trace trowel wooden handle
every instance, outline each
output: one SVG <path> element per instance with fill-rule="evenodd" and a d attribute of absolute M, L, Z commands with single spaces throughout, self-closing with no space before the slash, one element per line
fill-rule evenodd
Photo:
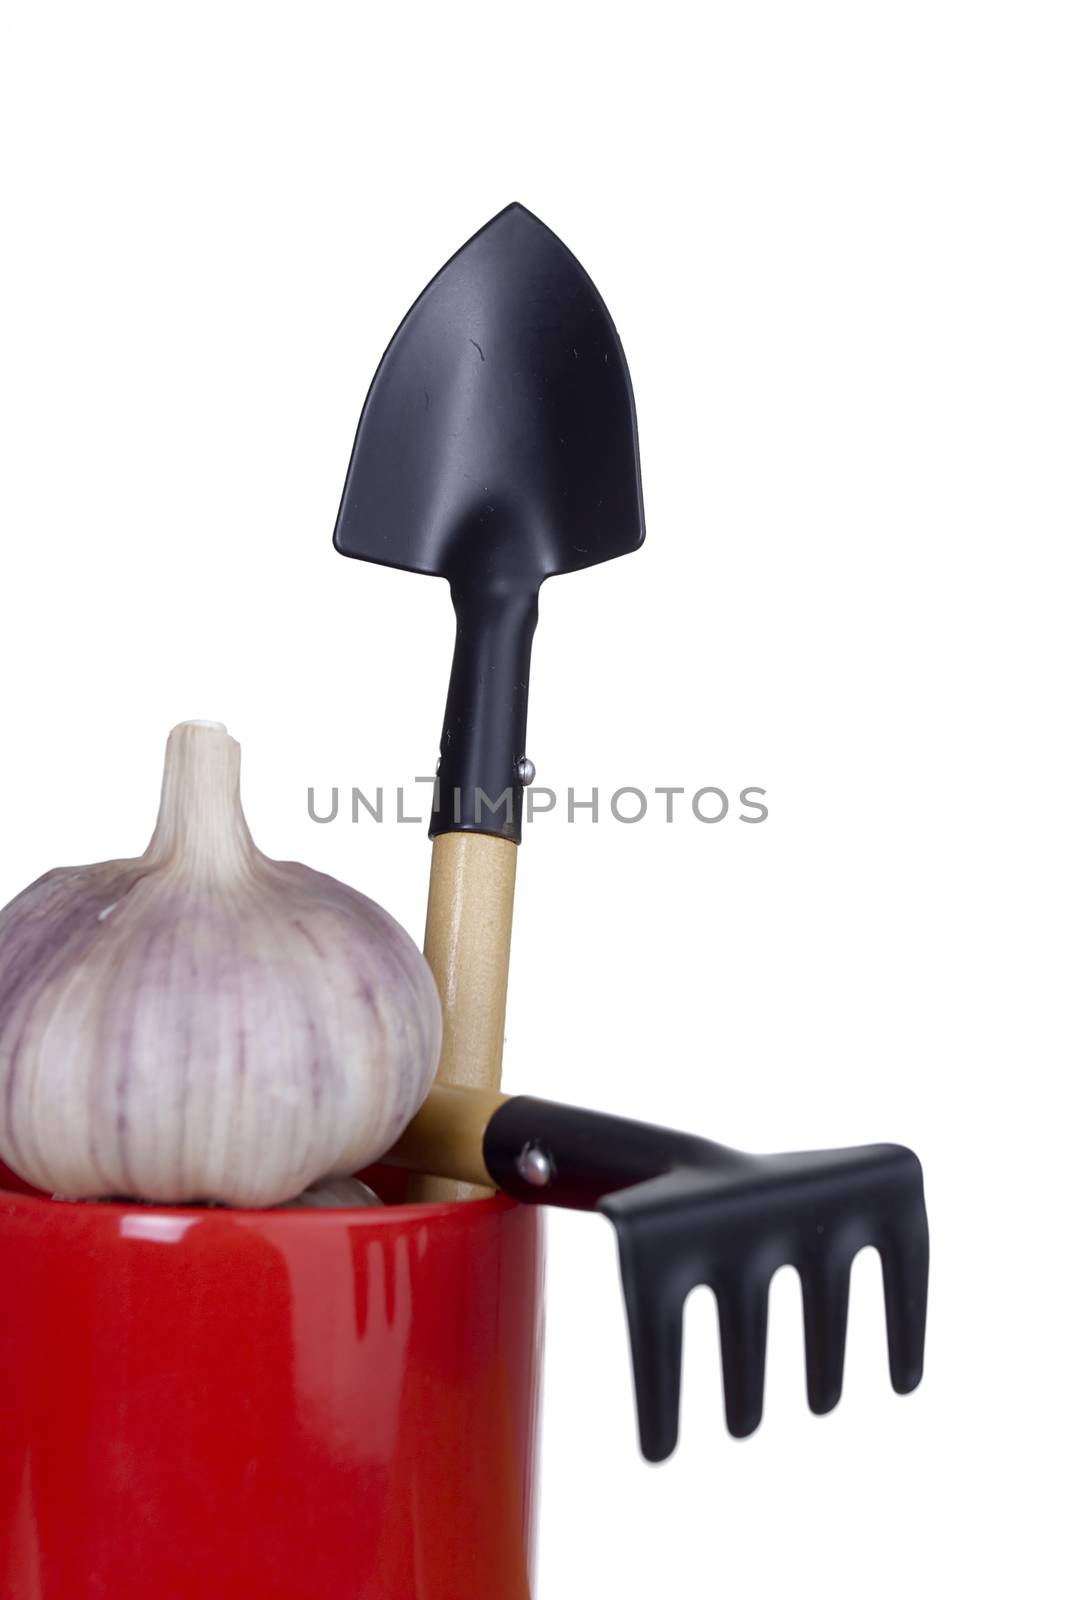
<path fill-rule="evenodd" d="M 466 832 L 441 834 L 434 840 L 424 950 L 437 983 L 443 1009 L 444 1033 L 437 1082 L 496 1090 L 500 1084 L 517 851 L 517 845 L 498 836 Z"/>
<path fill-rule="evenodd" d="M 496 835 L 460 831 L 441 834 L 434 838 L 424 951 L 436 981 L 443 1009 L 443 1043 L 436 1083 L 495 1092 L 500 1086 L 517 851 L 516 843 Z M 422 1201 L 471 1197 L 436 1179 L 416 1179 L 409 1198 Z"/>

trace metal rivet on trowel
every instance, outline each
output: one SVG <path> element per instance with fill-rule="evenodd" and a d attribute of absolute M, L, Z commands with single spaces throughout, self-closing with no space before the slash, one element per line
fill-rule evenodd
<path fill-rule="evenodd" d="M 536 776 L 536 769 L 532 760 L 525 756 L 518 761 L 516 768 L 517 779 L 521 786 L 526 787 L 532 784 Z"/>

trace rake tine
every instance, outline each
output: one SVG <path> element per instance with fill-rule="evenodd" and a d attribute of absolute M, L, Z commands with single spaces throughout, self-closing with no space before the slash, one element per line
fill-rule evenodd
<path fill-rule="evenodd" d="M 685 1295 L 672 1280 L 651 1239 L 640 1245 L 624 1219 L 613 1217 L 618 1235 L 621 1274 L 628 1321 L 640 1443 L 643 1455 L 652 1463 L 668 1459 L 678 1442 L 684 1305 Z"/>
<path fill-rule="evenodd" d="M 714 1286 L 718 1304 L 724 1400 L 727 1429 L 734 1437 L 743 1438 L 754 1432 L 762 1418 L 764 1392 L 769 1282 L 758 1274 L 747 1274 L 716 1282 Z"/>
<path fill-rule="evenodd" d="M 829 1412 L 837 1405 L 842 1392 L 847 1330 L 851 1260 L 826 1256 L 806 1264 L 801 1273 L 805 1343 L 806 1378 L 808 1403 L 812 1412 L 821 1415 Z"/>
<path fill-rule="evenodd" d="M 885 1301 L 890 1375 L 893 1388 L 899 1394 L 908 1393 L 917 1387 L 922 1378 L 927 1300 L 927 1283 L 929 1248 L 924 1218 L 921 1224 L 913 1226 L 910 1237 L 895 1236 L 880 1246 Z"/>

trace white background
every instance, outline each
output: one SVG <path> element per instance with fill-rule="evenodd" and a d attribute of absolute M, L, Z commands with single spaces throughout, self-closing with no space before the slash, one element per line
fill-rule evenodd
<path fill-rule="evenodd" d="M 417 290 L 466 236 L 513 197 L 539 213 L 579 254 L 610 305 L 630 358 L 642 432 L 648 539 L 640 555 L 547 585 L 535 651 L 529 746 L 543 780 L 558 786 L 763 785 L 771 811 L 765 825 L 536 823 L 521 852 L 505 1085 L 675 1124 L 754 1149 L 901 1139 L 925 1159 L 934 1251 L 927 1380 L 907 1401 L 889 1391 L 876 1260 L 857 1261 L 845 1399 L 827 1420 L 805 1412 L 797 1280 L 775 1280 L 765 1425 L 743 1445 L 723 1433 L 710 1294 L 690 1302 L 682 1444 L 668 1465 L 650 1470 L 637 1456 L 612 1238 L 597 1218 L 552 1218 L 540 1562 L 542 1596 L 746 1593 L 757 1596 L 1050 1595 L 1057 1585 L 1062 1364 L 1063 605 L 1065 304 L 1063 8 L 1028 4 L 486 5 L 5 3 L 0 19 L 2 577 L 0 662 L 4 693 L 0 901 L 52 864 L 137 852 L 149 835 L 165 732 L 182 717 L 222 718 L 244 743 L 246 807 L 261 846 L 355 882 L 420 934 L 429 850 L 422 827 L 312 824 L 307 786 L 398 784 L 433 767 L 451 649 L 452 614 L 443 584 L 340 560 L 329 542 L 359 407 L 381 349 Z"/>

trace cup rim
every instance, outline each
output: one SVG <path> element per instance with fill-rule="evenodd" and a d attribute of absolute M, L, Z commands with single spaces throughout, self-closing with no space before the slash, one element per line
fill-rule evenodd
<path fill-rule="evenodd" d="M 0 1162 L 0 1215 L 24 1215 L 38 1221 L 96 1217 L 103 1221 L 151 1217 L 191 1223 L 207 1219 L 228 1220 L 239 1226 L 267 1222 L 290 1229 L 312 1226 L 320 1228 L 329 1223 L 360 1227 L 398 1226 L 428 1219 L 475 1219 L 506 1213 L 518 1207 L 522 1202 L 500 1191 L 480 1198 L 455 1201 L 384 1203 L 380 1205 L 293 1209 L 281 1207 L 233 1207 L 217 1204 L 139 1202 L 127 1199 L 61 1199 L 33 1189 Z"/>

